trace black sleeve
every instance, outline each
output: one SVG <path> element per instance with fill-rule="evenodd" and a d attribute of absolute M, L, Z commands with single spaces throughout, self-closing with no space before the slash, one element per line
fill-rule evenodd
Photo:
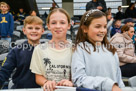
<path fill-rule="evenodd" d="M 98 0 L 98 2 L 102 4 L 103 10 L 101 11 L 106 12 L 107 10 L 107 6 L 105 1 L 103 0 Z"/>
<path fill-rule="evenodd" d="M 8 80 L 12 72 L 16 66 L 16 58 L 14 49 L 12 50 L 11 50 L 5 59 L 2 64 L 2 66 L 0 70 L 0 87 L 3 85 L 6 80 Z"/>
<path fill-rule="evenodd" d="M 86 11 L 87 11 L 94 8 L 94 5 L 93 7 L 92 2 L 88 2 L 86 5 Z"/>

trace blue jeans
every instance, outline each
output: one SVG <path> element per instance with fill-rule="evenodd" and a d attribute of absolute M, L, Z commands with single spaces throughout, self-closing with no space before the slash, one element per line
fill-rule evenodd
<path fill-rule="evenodd" d="M 1 40 L 5 40 L 9 42 L 10 44 L 11 42 L 11 38 L 1 38 Z"/>

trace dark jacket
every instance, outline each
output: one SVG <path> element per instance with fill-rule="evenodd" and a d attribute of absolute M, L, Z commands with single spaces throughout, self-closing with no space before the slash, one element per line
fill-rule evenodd
<path fill-rule="evenodd" d="M 125 17 L 128 18 L 136 18 L 136 9 L 135 8 L 132 10 L 128 7 L 125 12 Z"/>
<path fill-rule="evenodd" d="M 99 0 L 97 1 L 103 5 L 103 11 L 106 12 L 107 10 L 107 6 L 105 0 Z"/>
<path fill-rule="evenodd" d="M 10 36 L 11 37 L 13 33 L 14 26 L 14 22 L 12 14 L 8 12 L 9 13 L 4 14 L 0 14 L 0 36 L 5 37 Z"/>
<path fill-rule="evenodd" d="M 2 86 L 5 81 L 8 80 L 12 73 L 15 68 L 16 70 L 12 77 L 12 80 L 14 84 L 12 88 L 14 89 L 15 88 L 36 88 L 41 87 L 37 85 L 35 81 L 35 75 L 31 72 L 29 68 L 32 55 L 34 47 L 27 43 L 29 42 L 25 41 L 24 43 L 20 44 L 20 45 L 15 47 L 15 48 L 11 50 L 7 56 L 6 60 L 3 66 L 1 67 L 0 72 L 0 86 Z"/>
<path fill-rule="evenodd" d="M 121 33 L 121 27 L 119 28 L 113 27 L 111 31 L 111 36 L 110 34 L 111 38 L 115 33 Z"/>
<path fill-rule="evenodd" d="M 120 20 L 125 18 L 125 14 L 123 12 L 119 11 L 120 12 L 117 12 L 114 18 L 116 19 L 120 19 Z"/>
<path fill-rule="evenodd" d="M 87 3 L 86 6 L 86 11 L 90 10 L 91 9 L 97 9 L 98 5 L 99 6 L 103 7 L 102 12 L 103 11 L 104 13 L 106 11 L 105 9 L 104 11 L 104 6 L 102 5 L 103 4 L 99 2 L 95 2 L 91 1 Z"/>

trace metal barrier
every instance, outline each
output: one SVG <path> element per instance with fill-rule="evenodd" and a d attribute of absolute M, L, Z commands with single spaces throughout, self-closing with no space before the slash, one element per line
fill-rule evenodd
<path fill-rule="evenodd" d="M 43 89 L 41 88 L 36 88 L 34 89 L 8 89 L 4 90 L 4 89 L 0 91 L 43 91 Z M 75 89 L 57 89 L 54 91 L 76 91 L 76 87 Z"/>
<path fill-rule="evenodd" d="M 1 90 L 1 91 L 43 91 L 43 89 L 42 88 L 35 88 L 35 89 L 5 89 L 5 90 Z M 67 88 L 67 89 L 57 89 L 55 91 L 76 91 L 76 87 L 70 88 L 69 89 Z M 135 88 L 131 88 L 131 87 L 125 87 L 125 88 L 122 88 L 122 91 L 136 91 L 136 87 Z M 89 90 L 89 91 L 95 91 L 95 90 Z M 81 91 L 84 91 L 83 89 Z M 86 90 L 85 91 L 86 91 Z M 88 91 L 88 90 L 87 90 Z"/>

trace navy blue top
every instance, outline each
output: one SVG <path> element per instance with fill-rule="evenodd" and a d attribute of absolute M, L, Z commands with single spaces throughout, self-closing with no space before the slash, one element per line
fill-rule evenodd
<path fill-rule="evenodd" d="M 113 27 L 111 31 L 111 37 L 116 33 L 121 33 L 121 27 L 119 28 Z"/>
<path fill-rule="evenodd" d="M 11 37 L 13 33 L 14 26 L 14 22 L 12 14 L 8 12 L 9 13 L 4 14 L 0 14 L 0 36 L 5 37 L 10 36 Z"/>
<path fill-rule="evenodd" d="M 34 48 L 34 47 L 27 43 L 29 42 L 26 41 L 19 46 L 16 46 L 16 48 L 12 49 L 7 56 L 7 58 L 5 62 L 0 71 L 0 86 L 2 86 L 5 81 L 8 80 L 11 74 L 16 67 L 16 69 L 15 73 L 12 77 L 12 78 L 14 85 L 12 88 L 36 88 L 41 87 L 37 85 L 35 81 L 35 75 L 31 72 L 29 68 L 32 55 Z M 25 47 L 20 47 L 23 46 Z"/>

